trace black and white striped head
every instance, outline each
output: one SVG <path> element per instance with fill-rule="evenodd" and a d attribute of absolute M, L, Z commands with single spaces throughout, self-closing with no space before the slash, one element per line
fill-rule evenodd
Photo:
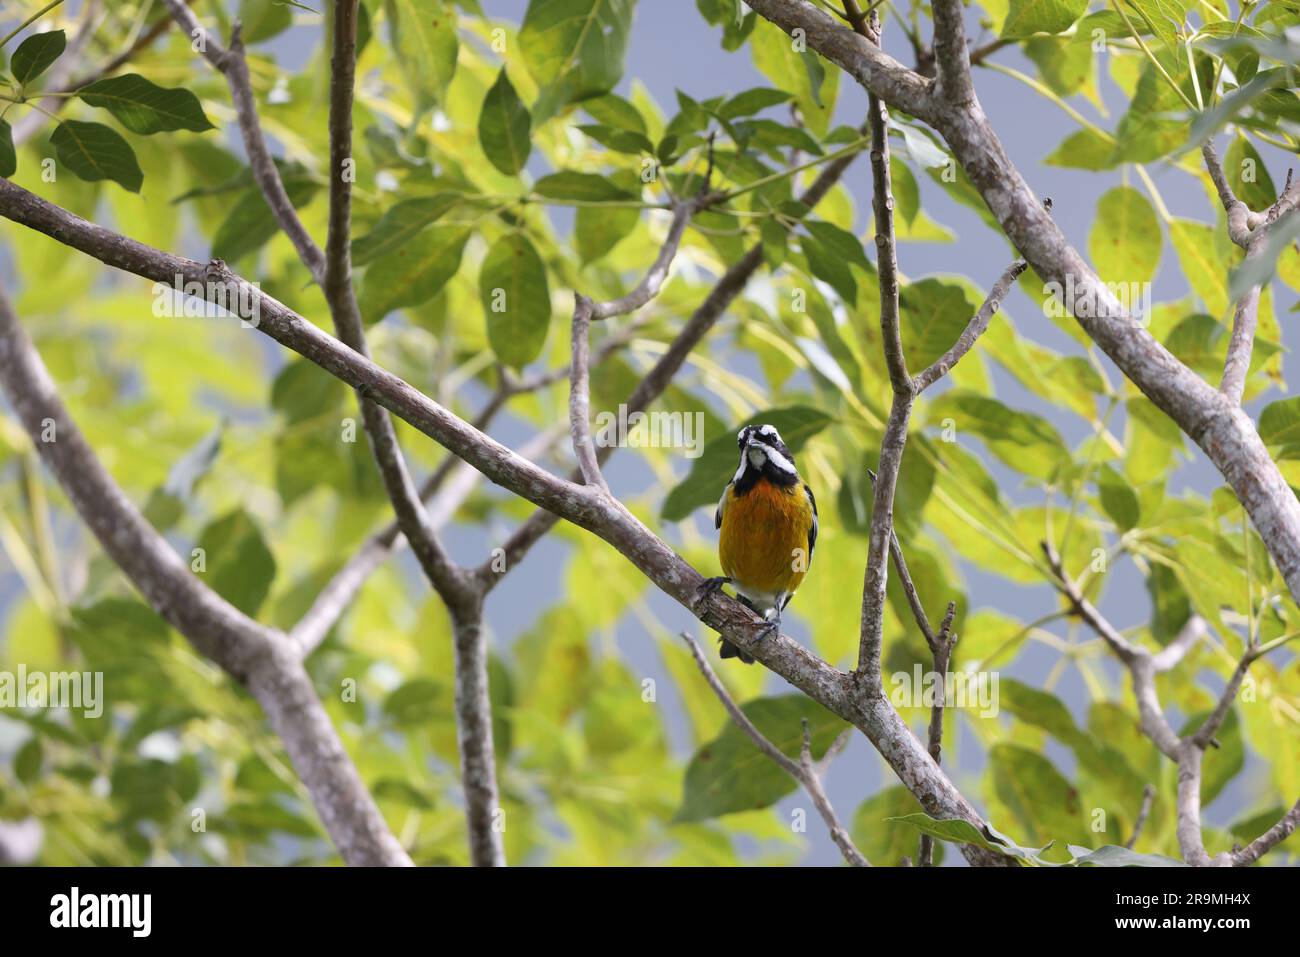
<path fill-rule="evenodd" d="M 740 463 L 733 480 L 737 485 L 750 484 L 761 476 L 776 484 L 787 485 L 797 483 L 799 479 L 793 456 L 775 427 L 769 424 L 745 426 L 738 434 L 737 439 L 740 452 Z"/>

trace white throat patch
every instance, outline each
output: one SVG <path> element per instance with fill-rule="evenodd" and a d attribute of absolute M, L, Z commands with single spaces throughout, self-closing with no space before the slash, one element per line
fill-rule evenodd
<path fill-rule="evenodd" d="M 756 444 L 747 446 L 741 457 L 739 468 L 733 478 L 733 482 L 739 480 L 745 471 L 747 463 L 756 470 L 761 470 L 768 461 L 776 470 L 790 476 L 797 476 L 797 471 L 791 462 L 779 452 L 769 447 Z"/>

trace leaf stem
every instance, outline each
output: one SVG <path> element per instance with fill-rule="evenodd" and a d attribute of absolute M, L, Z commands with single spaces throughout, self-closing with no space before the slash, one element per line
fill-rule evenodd
<path fill-rule="evenodd" d="M 11 39 L 45 14 L 51 10 L 59 6 L 64 0 L 52 0 L 47 5 L 39 10 L 26 20 L 21 23 L 2 39 L 0 39 L 0 48 L 3 48 Z"/>

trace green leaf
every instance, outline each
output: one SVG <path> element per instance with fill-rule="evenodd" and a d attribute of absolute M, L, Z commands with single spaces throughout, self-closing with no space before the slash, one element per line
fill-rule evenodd
<path fill-rule="evenodd" d="M 730 120 L 753 115 L 765 109 L 787 102 L 793 98 L 791 92 L 762 87 L 756 87 L 728 98 L 716 111 L 718 116 L 725 120 Z"/>
<path fill-rule="evenodd" d="M 1006 39 L 1024 39 L 1036 33 L 1058 34 L 1066 30 L 1087 11 L 1088 0 L 1010 0 L 1010 7 L 1000 35 Z"/>
<path fill-rule="evenodd" d="M 775 24 L 760 18 L 754 28 L 749 43 L 754 64 L 775 89 L 792 92 L 804 121 L 811 135 L 821 137 L 826 133 L 832 120 L 841 70 L 835 69 L 828 72 L 812 50 L 796 51 L 788 34 Z"/>
<path fill-rule="evenodd" d="M 617 208 L 583 207 L 577 210 L 574 221 L 574 240 L 581 262 L 585 264 L 601 258 L 611 252 L 617 244 L 629 235 L 635 229 L 640 218 L 640 210 L 636 208 Z"/>
<path fill-rule="evenodd" d="M 503 68 L 485 97 L 480 114 L 478 132 L 481 146 L 492 165 L 505 175 L 512 176 L 524 168 L 531 151 L 531 118 L 527 109 L 521 101 Z"/>
<path fill-rule="evenodd" d="M 480 274 L 480 292 L 487 320 L 488 337 L 493 350 L 501 361 L 515 368 L 521 368 L 538 357 L 545 343 L 551 316 L 551 300 L 545 265 L 533 245 L 522 232 L 512 232 L 497 240 L 484 258 Z"/>
<path fill-rule="evenodd" d="M 89 105 L 107 109 L 128 129 L 137 134 L 151 134 L 162 131 L 186 130 L 201 132 L 214 128 L 204 113 L 197 97 L 189 89 L 160 87 L 138 74 L 126 74 L 99 80 L 80 89 L 77 94 Z"/>
<path fill-rule="evenodd" d="M 838 254 L 835 248 L 828 245 L 816 236 L 801 237 L 801 248 L 807 260 L 809 271 L 817 278 L 831 286 L 847 304 L 855 305 L 857 301 L 857 284 L 848 265 Z"/>
<path fill-rule="evenodd" d="M 1145 584 L 1152 604 L 1151 627 L 1153 635 L 1163 646 L 1173 640 L 1190 618 L 1192 611 L 1189 599 L 1175 571 L 1163 563 L 1152 563 Z"/>
<path fill-rule="evenodd" d="M 1092 91 L 1092 78 L 1094 63 L 1094 54 L 1091 37 L 1087 33 L 1078 32 L 1072 37 L 1035 37 L 1025 44 L 1025 53 L 1037 65 L 1040 77 L 1053 92 L 1065 98 L 1081 91 Z"/>
<path fill-rule="evenodd" d="M 31 35 L 24 40 L 13 53 L 10 63 L 10 72 L 20 86 L 25 86 L 42 73 L 63 53 L 66 46 L 66 32 L 60 29 Z"/>
<path fill-rule="evenodd" d="M 1097 214 L 1089 234 L 1089 253 L 1100 276 L 1105 281 L 1118 283 L 1149 282 L 1154 276 L 1159 261 L 1163 238 L 1154 210 L 1142 194 L 1128 187 L 1117 187 L 1104 194 L 1099 201 Z"/>
<path fill-rule="evenodd" d="M 295 358 L 286 363 L 273 382 L 270 397 L 271 407 L 284 416 L 287 424 L 294 425 L 334 411 L 342 404 L 346 397 L 347 387 L 338 379 L 307 359 Z"/>
<path fill-rule="evenodd" d="M 59 161 L 80 178 L 87 181 L 112 180 L 132 192 L 139 192 L 144 178 L 133 150 L 124 138 L 114 130 L 101 124 L 70 120 L 64 120 L 57 125 L 50 139 Z"/>
<path fill-rule="evenodd" d="M 19 749 L 14 758 L 13 771 L 18 780 L 25 784 L 31 784 L 39 777 L 44 757 L 44 751 L 40 735 L 33 734 Z"/>
<path fill-rule="evenodd" d="M 614 93 L 609 93 L 602 96 L 584 101 L 581 107 L 600 124 L 643 134 L 649 134 L 645 120 L 640 111 L 634 104 Z"/>
<path fill-rule="evenodd" d="M 230 209 L 226 217 L 218 227 L 212 243 L 212 257 L 232 263 L 259 249 L 280 232 L 279 224 L 259 188 L 253 187 L 246 190 Z M 319 185 L 301 173 L 283 179 L 285 190 L 291 204 L 296 208 L 304 207 L 318 191 Z"/>
<path fill-rule="evenodd" d="M 1203 223 L 1176 218 L 1169 224 L 1170 237 L 1189 284 L 1205 305 L 1208 312 L 1217 317 L 1224 317 L 1228 304 L 1228 285 L 1226 280 L 1227 268 L 1217 251 L 1215 228 Z"/>
<path fill-rule="evenodd" d="M 242 36 L 245 44 L 253 44 L 262 42 L 272 38 L 290 27 L 292 23 L 292 12 L 289 6 L 279 0 L 241 0 L 239 11 L 239 18 L 242 25 Z"/>
<path fill-rule="evenodd" d="M 933 278 L 927 278 L 907 284 L 902 289 L 900 295 L 900 308 L 902 323 L 902 337 L 909 366 L 918 371 L 927 367 L 947 351 L 958 339 L 978 309 L 978 304 L 971 302 L 965 290 L 957 284 Z"/>
<path fill-rule="evenodd" d="M 397 308 L 419 305 L 434 297 L 459 269 L 464 247 L 471 233 L 467 227 L 434 225 L 414 237 L 402 246 L 377 259 L 368 269 L 362 286 L 361 303 L 362 312 L 368 322 L 376 322 Z"/>
<path fill-rule="evenodd" d="M 797 782 L 758 748 L 745 732 L 728 719 L 720 735 L 696 752 L 686 770 L 682 803 L 674 817 L 674 822 L 698 822 L 731 813 L 769 807 L 797 788 Z M 803 738 L 802 719 L 809 721 L 813 757 L 820 758 L 848 724 L 802 693 L 777 697 L 753 699 L 741 706 L 744 713 L 775 746 L 794 760 L 798 762 Z"/>
<path fill-rule="evenodd" d="M 1070 844 L 1068 848 L 1073 856 L 1071 863 L 1076 866 L 1121 867 L 1187 867 L 1182 861 L 1156 854 L 1140 854 L 1125 847 L 1114 845 L 1105 845 L 1095 850 Z"/>
<path fill-rule="evenodd" d="M 1272 402 L 1264 408 L 1259 417 L 1259 435 L 1266 445 L 1274 446 L 1300 442 L 1300 396 Z"/>
<path fill-rule="evenodd" d="M 446 719 L 451 709 L 451 691 L 444 683 L 425 678 L 416 678 L 402 684 L 387 696 L 382 705 L 385 716 L 398 727 L 418 727 Z"/>
<path fill-rule="evenodd" d="M 645 153 L 654 154 L 654 146 L 644 134 L 601 124 L 581 124 L 576 127 L 589 137 L 610 149 L 624 154 L 637 155 Z"/>
<path fill-rule="evenodd" d="M 9 178 L 15 174 L 17 167 L 17 157 L 12 135 L 12 128 L 6 120 L 0 119 L 0 178 Z"/>
<path fill-rule="evenodd" d="M 456 70 L 459 48 L 456 11 L 444 0 L 392 0 L 401 20 L 396 33 L 397 51 L 410 85 L 415 92 L 418 107 L 422 110 L 445 101 L 447 91 Z"/>
<path fill-rule="evenodd" d="M 928 420 L 935 424 L 951 417 L 959 435 L 964 430 L 973 432 L 983 438 L 989 450 L 1006 464 L 1022 473 L 1046 480 L 1051 478 L 1059 466 L 1069 459 L 1069 453 L 1055 427 L 1043 417 L 1008 407 L 997 400 L 971 392 L 954 390 L 935 400 L 928 410 Z"/>
<path fill-rule="evenodd" d="M 629 34 L 636 0 L 530 0 L 518 37 L 519 46 L 530 74 L 542 89 L 533 109 L 534 117 L 539 123 L 553 116 L 565 105 L 606 94 L 616 86 L 623 74 Z"/>
<path fill-rule="evenodd" d="M 710 440 L 692 466 L 686 478 L 669 492 L 662 507 L 662 518 L 667 521 L 680 521 L 701 505 L 715 505 L 725 486 L 732 478 L 739 456 L 735 435 L 746 424 L 773 424 L 793 454 L 797 454 L 810 438 L 830 424 L 832 418 L 824 411 L 808 407 L 795 406 L 770 410 L 754 415 L 727 432 Z"/>
<path fill-rule="evenodd" d="M 219 830 L 229 830 L 237 834 L 248 836 L 266 832 L 276 832 L 305 838 L 320 837 L 320 830 L 311 822 L 276 803 L 269 797 L 255 802 L 237 802 L 228 806 L 214 826 Z"/>
<path fill-rule="evenodd" d="M 161 823 L 176 814 L 184 803 L 197 793 L 199 782 L 199 771 L 196 757 L 189 753 L 173 764 L 156 759 L 139 759 L 132 756 L 123 757 L 113 768 L 110 778 L 112 801 L 126 820 L 151 820 Z"/>
<path fill-rule="evenodd" d="M 574 241 L 581 262 L 585 264 L 600 259 L 612 251 L 616 245 L 633 232 L 639 222 L 641 211 L 637 206 L 581 206 L 574 217 Z M 561 173 L 562 181 L 547 176 L 545 184 L 538 182 L 546 192 L 566 192 L 576 200 L 582 195 L 600 195 L 604 198 L 635 202 L 639 200 L 640 181 L 636 173 L 628 170 L 614 174 L 611 179 L 585 174 Z"/>
<path fill-rule="evenodd" d="M 1030 849 L 1021 847 L 987 825 L 988 835 L 983 834 L 973 825 L 961 819 L 935 819 L 922 812 L 885 819 L 889 822 L 905 824 L 942 841 L 959 844 L 969 844 L 1015 858 L 1029 865 L 1046 864 L 1038 856 L 1044 849 Z"/>
<path fill-rule="evenodd" d="M 827 222 L 810 220 L 804 223 L 806 229 L 836 256 L 852 265 L 856 265 L 867 271 L 872 271 L 873 267 L 867 258 L 861 241 L 851 232 Z"/>
<path fill-rule="evenodd" d="M 1140 516 L 1140 504 L 1136 493 L 1124 477 L 1108 465 L 1103 465 L 1098 469 L 1097 480 L 1100 500 L 1104 511 L 1114 521 L 1121 532 L 1127 531 L 1137 526 Z"/>
<path fill-rule="evenodd" d="M 913 814 L 923 813 L 916 798 L 905 786 L 895 785 L 883 789 L 863 802 L 854 814 L 850 830 L 853 841 L 867 859 L 877 866 L 897 866 L 903 857 L 916 858 L 918 845 L 916 834 L 910 829 L 897 827 L 888 822 Z M 934 860 L 936 866 L 942 862 L 944 843 L 935 845 Z"/>
<path fill-rule="evenodd" d="M 534 185 L 533 192 L 549 199 L 588 202 L 627 200 L 637 200 L 637 195 L 617 185 L 608 178 L 600 175 L 573 171 L 563 171 L 540 178 Z"/>
<path fill-rule="evenodd" d="M 989 753 L 989 773 L 997 797 L 1016 818 L 1020 830 L 1029 835 L 1031 840 L 1047 843 L 1066 836 L 1083 842 L 1089 835 L 1078 792 L 1044 755 L 1029 748 L 1004 743 L 993 746 Z"/>
<path fill-rule="evenodd" d="M 354 266 L 360 267 L 401 248 L 462 201 L 462 196 L 454 193 L 438 193 L 430 196 L 423 196 L 397 202 L 384 213 L 371 231 L 353 241 L 352 256 Z"/>
<path fill-rule="evenodd" d="M 1048 165 L 1069 168 L 1097 171 L 1107 169 L 1116 164 L 1114 156 L 1114 143 L 1095 130 L 1089 128 L 1073 132 L 1043 161 Z"/>
<path fill-rule="evenodd" d="M 206 571 L 199 573 L 206 584 L 241 611 L 254 617 L 268 595 L 276 572 L 276 563 L 257 525 L 245 511 L 237 509 L 207 526 L 197 537 L 195 545 L 205 551 Z"/>
<path fill-rule="evenodd" d="M 1239 133 L 1233 140 L 1225 154 L 1224 163 L 1224 172 L 1236 196 L 1253 210 L 1264 212 L 1271 206 L 1278 195 L 1266 165 L 1258 152 L 1246 137 Z"/>

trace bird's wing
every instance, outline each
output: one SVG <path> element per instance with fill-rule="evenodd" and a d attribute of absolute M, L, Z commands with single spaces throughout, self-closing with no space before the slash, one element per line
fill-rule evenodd
<path fill-rule="evenodd" d="M 808 497 L 812 511 L 812 521 L 809 529 L 808 538 L 808 561 L 811 562 L 812 557 L 818 533 L 818 518 L 817 507 L 815 497 L 810 487 L 805 483 L 804 490 Z"/>
<path fill-rule="evenodd" d="M 723 517 L 731 488 L 731 482 L 724 488 L 715 513 L 715 529 L 720 529 Z"/>

